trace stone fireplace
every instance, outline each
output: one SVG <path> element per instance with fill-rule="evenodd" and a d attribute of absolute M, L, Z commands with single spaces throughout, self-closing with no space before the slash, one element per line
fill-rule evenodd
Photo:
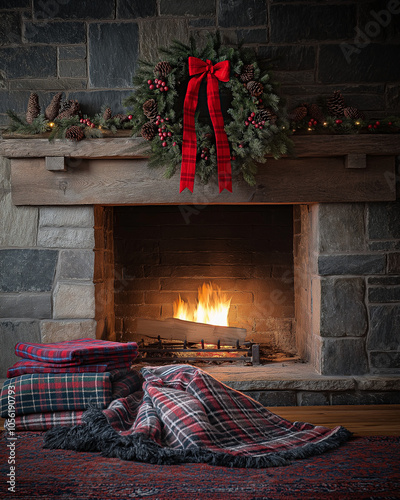
<path fill-rule="evenodd" d="M 399 402 L 398 384 L 400 368 L 400 317 L 399 276 L 400 206 L 396 198 L 394 154 L 399 153 L 397 144 L 390 136 L 375 142 L 349 137 L 334 149 L 315 138 L 297 138 L 299 158 L 270 161 L 260 172 L 258 185 L 253 188 L 238 182 L 233 193 L 218 194 L 215 185 L 196 185 L 194 194 L 183 193 L 179 199 L 178 176 L 166 182 L 160 172 L 148 171 L 140 142 L 125 138 L 98 139 L 73 145 L 61 141 L 4 139 L 2 145 L 3 202 L 13 222 L 7 245 L 0 249 L 0 305 L 2 337 L 2 377 L 13 360 L 13 347 L 17 341 L 52 342 L 81 337 L 98 337 L 121 341 L 134 340 L 136 317 L 170 318 L 173 300 L 179 294 L 192 296 L 202 281 L 213 281 L 232 296 L 231 323 L 247 329 L 248 339 L 296 354 L 304 363 L 253 368 L 254 373 L 243 378 L 237 366 L 226 379 L 269 404 L 322 404 Z M 281 172 L 290 168 L 291 176 L 282 177 Z"/>

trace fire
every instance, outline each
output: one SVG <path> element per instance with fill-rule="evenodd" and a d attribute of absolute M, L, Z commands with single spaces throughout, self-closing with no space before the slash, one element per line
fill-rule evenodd
<path fill-rule="evenodd" d="M 228 321 L 228 315 L 230 306 L 231 298 L 228 299 L 218 286 L 205 283 L 198 289 L 197 305 L 191 305 L 180 297 L 173 303 L 174 318 L 183 320 L 220 326 L 229 326 Z"/>

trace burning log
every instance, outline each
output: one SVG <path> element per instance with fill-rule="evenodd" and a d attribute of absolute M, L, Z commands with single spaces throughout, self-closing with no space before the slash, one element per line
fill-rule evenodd
<path fill-rule="evenodd" d="M 219 339 L 221 345 L 232 346 L 236 345 L 238 340 L 241 345 L 245 340 L 247 330 L 242 328 L 232 327 L 218 326 L 171 318 L 164 321 L 138 318 L 137 323 L 137 334 L 153 338 L 160 336 L 161 339 L 177 341 L 186 341 L 190 343 L 199 343 L 203 340 L 206 344 L 217 344 Z"/>

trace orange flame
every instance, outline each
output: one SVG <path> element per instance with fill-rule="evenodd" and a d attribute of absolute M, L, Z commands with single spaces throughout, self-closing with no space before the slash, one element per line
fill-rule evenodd
<path fill-rule="evenodd" d="M 230 306 L 231 298 L 228 299 L 218 286 L 210 284 L 204 283 L 198 290 L 198 295 L 197 304 L 194 306 L 183 300 L 180 295 L 178 299 L 173 303 L 174 318 L 183 320 L 220 326 L 229 326 L 228 321 L 228 315 Z"/>

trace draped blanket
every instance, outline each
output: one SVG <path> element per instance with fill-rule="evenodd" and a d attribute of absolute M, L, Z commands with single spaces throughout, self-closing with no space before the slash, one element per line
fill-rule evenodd
<path fill-rule="evenodd" d="M 46 432 L 44 447 L 101 452 L 104 456 L 160 464 L 173 464 L 189 462 L 203 462 L 216 465 L 240 467 L 262 467 L 286 465 L 292 460 L 319 454 L 334 448 L 349 439 L 351 433 L 342 427 L 332 429 L 300 422 L 292 423 L 274 414 L 249 397 L 224 385 L 200 369 L 187 365 L 142 368 L 143 384 L 142 390 L 134 391 L 126 397 L 116 399 L 104 411 L 94 408 L 89 409 L 83 416 L 84 423 L 71 428 L 57 427 Z"/>

